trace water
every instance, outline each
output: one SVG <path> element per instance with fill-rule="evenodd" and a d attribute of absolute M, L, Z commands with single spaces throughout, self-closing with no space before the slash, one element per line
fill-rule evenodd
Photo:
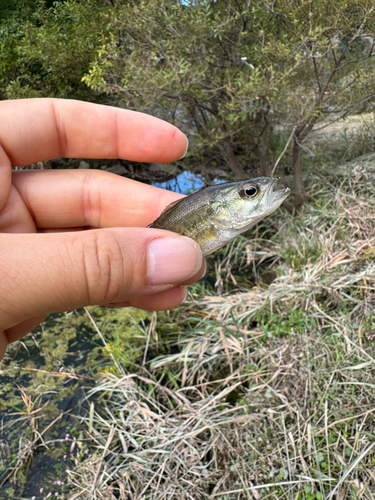
<path fill-rule="evenodd" d="M 161 183 L 155 182 L 151 185 L 164 189 L 183 194 L 190 194 L 196 191 L 205 187 L 206 183 L 205 177 L 200 174 L 194 174 L 188 171 L 184 171 L 173 179 Z M 227 181 L 224 180 L 215 179 L 212 182 L 212 184 L 219 184 Z"/>
<path fill-rule="evenodd" d="M 168 190 L 183 194 L 189 194 L 198 190 L 204 187 L 205 183 L 204 177 L 200 174 L 194 174 L 188 171 L 184 171 L 173 179 L 163 182 L 159 183 L 158 182 L 152 183 L 152 185 Z"/>

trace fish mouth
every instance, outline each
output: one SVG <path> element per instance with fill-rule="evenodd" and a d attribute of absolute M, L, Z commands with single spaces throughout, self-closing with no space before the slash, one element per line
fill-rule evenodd
<path fill-rule="evenodd" d="M 275 190 L 276 185 L 279 180 L 279 178 L 274 178 L 271 186 L 270 187 L 269 195 L 268 196 L 269 200 L 273 205 L 273 203 L 278 204 L 280 205 L 286 198 L 289 194 L 290 192 L 290 188 L 286 187 L 281 189 Z"/>

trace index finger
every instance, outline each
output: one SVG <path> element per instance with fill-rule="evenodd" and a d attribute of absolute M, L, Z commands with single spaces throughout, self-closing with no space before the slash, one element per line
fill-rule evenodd
<path fill-rule="evenodd" d="M 10 100 L 0 102 L 0 164 L 7 163 L 16 166 L 22 166 L 40 161 L 61 157 L 94 158 L 119 158 L 136 161 L 164 163 L 176 160 L 184 155 L 187 145 L 187 138 L 178 128 L 160 119 L 138 112 L 79 101 L 47 98 L 41 99 Z"/>

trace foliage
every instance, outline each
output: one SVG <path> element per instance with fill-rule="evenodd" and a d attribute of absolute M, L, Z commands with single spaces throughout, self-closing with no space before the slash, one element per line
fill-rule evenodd
<path fill-rule="evenodd" d="M 4 99 L 30 97 L 67 97 L 88 100 L 98 100 L 96 94 L 91 92 L 81 81 L 82 76 L 88 69 L 90 62 L 93 58 L 101 35 L 97 31 L 107 32 L 106 20 L 101 17 L 103 7 L 92 1 L 82 2 L 70 1 L 46 2 L 42 0 L 23 0 L 19 2 L 13 2 L 12 8 L 8 8 L 0 19 L 1 46 L 0 57 L 0 96 Z"/>
<path fill-rule="evenodd" d="M 316 124 L 332 116 L 337 118 L 362 108 L 375 97 L 372 87 L 374 75 L 372 36 L 374 10 L 371 4 L 342 0 L 328 5 L 324 0 L 296 2 L 281 0 L 272 3 L 260 0 L 254 2 L 225 0 L 202 2 L 173 2 L 166 0 L 128 3 L 127 8 L 118 3 L 116 20 L 113 24 L 117 41 L 116 47 L 102 46 L 84 81 L 93 88 L 106 90 L 129 105 L 175 121 L 195 136 L 193 153 L 207 164 L 222 165 L 224 160 L 230 167 L 233 175 L 243 175 L 245 167 L 257 158 L 260 174 L 271 174 L 269 146 L 276 125 L 288 126 L 293 140 L 293 163 L 296 193 L 295 207 L 299 207 L 303 200 L 303 186 L 299 153 L 301 145 Z"/>
<path fill-rule="evenodd" d="M 296 209 L 302 204 L 304 196 L 300 150 L 307 137 L 316 126 L 368 108 L 374 99 L 373 31 L 375 12 L 371 2 L 340 0 L 331 4 L 323 0 L 274 0 L 209 0 L 205 2 L 166 0 L 115 1 L 70 0 L 51 3 L 40 0 L 23 0 L 15 5 L 8 0 L 2 0 L 4 6 L 0 20 L 1 41 L 0 62 L 0 92 L 3 98 L 46 96 L 69 97 L 112 103 L 148 112 L 174 122 L 187 132 L 191 140 L 190 154 L 184 166 L 213 173 L 230 170 L 232 176 L 241 176 L 257 167 L 259 174 L 270 175 L 272 164 L 288 144 L 292 143 L 292 163 L 295 176 Z M 279 134 L 280 126 L 285 131 L 281 149 L 274 149 L 274 136 Z"/>

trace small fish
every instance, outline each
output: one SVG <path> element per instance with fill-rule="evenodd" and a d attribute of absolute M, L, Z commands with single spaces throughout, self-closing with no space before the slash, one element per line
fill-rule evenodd
<path fill-rule="evenodd" d="M 235 237 L 248 229 L 277 209 L 290 193 L 289 188 L 274 191 L 273 189 L 278 179 L 274 178 L 261 177 L 239 182 L 224 183 L 208 187 L 176 201 L 167 206 L 160 216 L 147 227 L 169 230 L 194 239 L 201 246 L 203 254 L 207 255 L 227 244 Z"/>

